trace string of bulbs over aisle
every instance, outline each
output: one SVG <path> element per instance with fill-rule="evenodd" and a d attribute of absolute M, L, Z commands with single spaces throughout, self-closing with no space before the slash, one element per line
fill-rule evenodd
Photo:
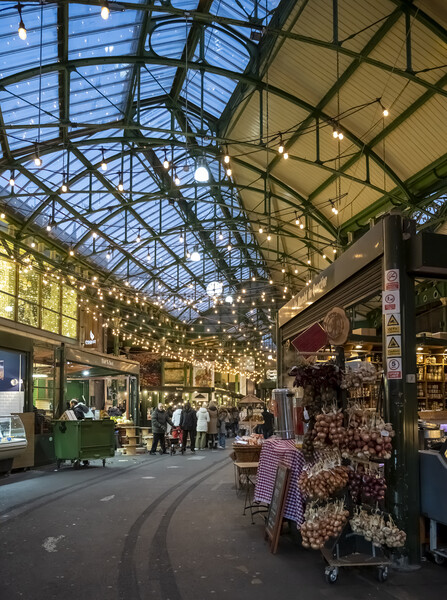
<path fill-rule="evenodd" d="M 256 142 L 249 140 L 244 141 L 236 140 L 220 140 L 223 149 L 219 159 L 222 163 L 224 168 L 225 175 L 231 182 L 233 175 L 232 160 L 237 160 L 249 154 L 261 151 L 265 151 L 266 146 L 268 151 L 280 155 L 285 160 L 289 160 L 289 152 L 287 145 L 298 125 L 285 131 L 274 133 L 261 148 L 259 144 L 257 148 L 248 148 L 247 154 L 241 154 L 231 152 L 232 156 L 230 158 L 230 152 L 233 145 L 240 146 L 244 144 L 248 146 Z M 284 282 L 284 286 L 281 293 L 277 294 L 278 298 L 269 297 L 269 292 L 264 291 L 260 294 L 259 290 L 253 288 L 248 290 L 248 294 L 245 288 L 232 294 L 228 293 L 224 299 L 212 298 L 214 304 L 209 306 L 209 310 L 225 302 L 231 305 L 244 305 L 248 308 L 251 306 L 257 306 L 259 300 L 263 302 L 271 301 L 272 304 L 285 299 L 294 293 L 294 290 Z M 306 285 L 310 285 L 311 277 L 319 269 L 312 263 L 313 256 L 309 250 L 310 246 L 308 246 L 308 251 L 304 250 L 305 255 L 301 257 L 299 266 L 308 265 L 308 279 L 303 272 L 300 275 Z M 194 173 L 194 178 L 197 183 L 206 183 L 209 179 L 209 173 L 204 156 L 196 159 L 196 167 Z M 320 128 L 332 126 L 333 130 L 332 136 L 340 143 L 344 138 L 343 130 L 340 120 L 349 112 L 345 111 L 343 115 L 338 110 L 339 116 L 330 122 L 321 124 Z M 168 153 L 165 147 L 164 152 L 164 159 L 162 163 L 163 168 L 167 171 L 172 171 L 172 177 L 174 185 L 181 189 L 183 186 L 177 171 L 181 165 L 168 161 Z M 210 300 L 204 293 L 202 296 L 197 296 L 196 282 L 194 285 L 190 284 L 194 289 L 194 293 L 189 297 L 184 294 L 182 299 L 174 300 L 174 302 L 191 306 L 197 310 L 201 301 L 205 299 Z M 320 246 L 318 255 L 330 262 L 341 247 L 336 241 L 332 245 L 328 244 Z M 266 242 L 271 242 L 274 235 L 284 235 L 285 232 L 273 231 L 269 217 L 269 224 L 260 223 L 258 232 L 253 230 L 253 233 L 264 234 Z M 155 306 L 162 307 L 172 301 L 172 296 L 165 287 L 155 297 L 153 294 L 152 302 Z M 198 245 L 194 245 L 185 252 L 185 257 L 192 262 L 199 262 L 206 253 Z M 303 213 L 295 211 L 295 224 L 301 232 L 305 229 L 305 219 L 312 217 L 311 213 Z M 60 189 L 61 193 L 67 193 L 70 188 L 69 183 L 68 160 L 62 172 L 62 184 Z M 46 148 L 45 143 L 40 144 L 40 139 L 35 148 L 35 154 L 34 163 L 37 168 L 42 168 L 42 163 L 41 150 Z M 291 275 L 290 271 L 290 267 L 294 270 L 294 274 L 298 276 L 298 265 L 293 265 L 286 264 L 285 258 L 281 263 L 281 272 L 285 277 Z M 108 172 L 109 176 L 115 173 L 108 170 L 106 155 L 107 149 L 101 145 L 101 160 L 100 167 L 103 173 Z M 102 287 L 96 292 L 102 302 L 107 289 L 107 295 L 115 295 L 115 299 L 118 300 L 114 288 L 106 288 Z M 119 192 L 125 193 L 125 174 L 122 170 L 118 172 L 118 183 L 117 188 Z M 19 14 L 20 18 L 19 29 L 19 36 L 22 40 L 26 39 L 26 32 L 19 3 Z M 207 324 L 221 324 L 218 318 L 212 314 L 199 317 L 205 319 Z M 110 17 L 110 10 L 107 3 L 103 3 L 101 7 L 101 17 L 106 20 Z M 339 206 L 332 200 L 328 200 L 327 205 L 331 207 L 331 212 L 336 216 L 339 212 Z M 279 266 L 275 266 L 275 261 L 268 257 L 270 271 L 279 273 Z M 235 250 L 231 238 L 222 250 L 229 253 Z M 381 106 L 383 110 L 383 117 L 388 116 L 388 110 L 383 107 L 381 99 L 376 99 L 363 106 L 368 106 L 374 102 L 378 102 Z M 139 229 L 135 240 L 135 244 L 148 243 L 141 234 Z M 111 260 L 114 248 L 110 247 L 107 251 L 106 257 Z M 342 155 L 339 152 L 336 158 L 324 162 L 329 163 L 337 159 L 340 167 L 340 159 Z M 101 233 L 93 230 L 92 235 L 95 239 L 100 238 Z M 72 259 L 76 253 L 75 249 L 70 248 L 68 254 Z M 267 279 L 263 280 L 258 277 L 255 281 L 267 285 Z M 120 299 L 124 299 L 129 305 L 133 302 L 121 294 Z M 273 279 L 268 279 L 269 286 L 276 286 Z M 149 263 L 152 259 L 152 254 L 148 251 L 147 260 Z M 47 230 L 49 233 L 57 223 L 52 226 L 48 223 Z M 128 280 L 124 283 L 128 291 L 131 286 Z M 136 341 L 137 339 L 134 334 L 131 334 L 130 341 Z M 338 192 L 336 201 L 340 202 L 342 196 Z M 359 110 L 362 108 L 354 107 L 350 110 Z M 90 285 L 85 282 L 80 287 Z M 313 129 L 309 127 L 307 132 L 310 133 Z M 14 182 L 14 173 L 12 173 L 11 178 Z M 194 135 L 196 137 L 200 135 L 197 131 Z M 129 189 L 129 193 L 138 194 Z M 143 298 L 145 302 L 149 294 Z M 187 132 L 182 132 L 182 135 L 187 135 Z M 141 337 L 141 344 L 145 340 Z M 280 145 L 276 148 L 277 141 Z M 175 140 L 172 144 L 178 144 Z M 315 239 L 311 243 L 316 244 Z M 253 297 L 258 302 L 254 302 Z M 185 231 L 187 226 L 185 223 Z M 159 287 L 162 282 L 160 280 Z M 242 281 L 240 285 L 244 285 Z M 109 318 L 113 318 L 113 314 Z"/>

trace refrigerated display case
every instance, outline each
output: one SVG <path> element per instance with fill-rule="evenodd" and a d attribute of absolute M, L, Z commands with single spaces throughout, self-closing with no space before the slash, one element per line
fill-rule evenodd
<path fill-rule="evenodd" d="M 0 416 L 0 473 L 8 472 L 11 470 L 13 459 L 17 456 L 21 455 L 27 449 L 27 442 L 25 429 L 21 420 L 17 415 L 8 415 L 6 416 Z"/>

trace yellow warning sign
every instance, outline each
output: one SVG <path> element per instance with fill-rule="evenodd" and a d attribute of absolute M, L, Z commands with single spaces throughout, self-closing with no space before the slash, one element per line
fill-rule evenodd
<path fill-rule="evenodd" d="M 400 318 L 401 318 L 399 313 L 392 313 L 388 315 L 387 314 L 385 319 L 386 331 L 386 335 L 391 335 L 395 334 L 400 335 L 401 333 L 401 325 Z"/>
<path fill-rule="evenodd" d="M 401 356 L 401 336 L 397 335 L 387 336 L 387 357 L 397 357 Z"/>

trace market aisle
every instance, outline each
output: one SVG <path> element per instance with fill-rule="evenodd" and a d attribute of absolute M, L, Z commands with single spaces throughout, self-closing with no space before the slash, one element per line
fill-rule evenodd
<path fill-rule="evenodd" d="M 328 587 L 323 578 L 323 564 L 317 553 L 302 550 L 286 537 L 281 538 L 277 555 L 272 556 L 263 538 L 262 520 L 258 514 L 256 525 L 251 525 L 249 517 L 242 516 L 243 498 L 235 495 L 232 465 L 226 450 L 174 456 L 115 457 L 107 468 L 93 467 L 86 470 L 36 471 L 0 480 L 0 571 L 2 575 L 2 598 L 40 600 L 51 598 L 113 600 L 199 600 L 232 598 L 239 599 L 276 600 L 329 598 L 348 600 L 360 598 L 394 600 L 421 600 L 429 594 L 444 598 L 447 594 L 447 569 L 428 564 L 419 572 L 411 574 L 392 573 L 387 584 L 378 584 L 367 570 L 342 572 L 336 585 Z"/>

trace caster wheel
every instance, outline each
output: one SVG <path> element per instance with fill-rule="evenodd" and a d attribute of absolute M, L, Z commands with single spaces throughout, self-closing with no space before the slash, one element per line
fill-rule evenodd
<path fill-rule="evenodd" d="M 440 565 L 444 564 L 445 560 L 445 557 L 435 553 L 433 555 L 435 563 L 439 565 Z"/>
<path fill-rule="evenodd" d="M 388 578 L 388 567 L 380 567 L 377 572 L 377 577 L 378 581 L 382 583 L 386 581 Z"/>
<path fill-rule="evenodd" d="M 337 581 L 338 577 L 338 568 L 336 567 L 330 567 L 325 569 L 325 579 L 328 584 L 333 584 Z"/>

